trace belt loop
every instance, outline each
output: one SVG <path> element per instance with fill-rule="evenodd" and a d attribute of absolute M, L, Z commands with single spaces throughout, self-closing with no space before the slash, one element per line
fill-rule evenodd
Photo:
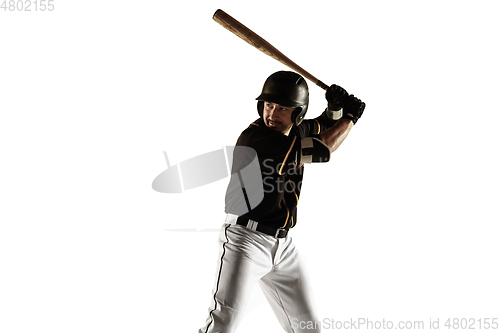
<path fill-rule="evenodd" d="M 248 228 L 255 231 L 257 230 L 258 222 L 251 220 L 249 220 L 247 225 L 247 229 Z"/>

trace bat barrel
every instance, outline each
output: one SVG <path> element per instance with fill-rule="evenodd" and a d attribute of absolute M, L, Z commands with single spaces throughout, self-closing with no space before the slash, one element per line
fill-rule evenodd
<path fill-rule="evenodd" d="M 329 87 L 298 65 L 269 43 L 264 39 L 242 24 L 219 8 L 213 15 L 214 20 L 225 28 L 262 52 L 280 62 L 305 77 L 318 86 L 325 90 Z"/>

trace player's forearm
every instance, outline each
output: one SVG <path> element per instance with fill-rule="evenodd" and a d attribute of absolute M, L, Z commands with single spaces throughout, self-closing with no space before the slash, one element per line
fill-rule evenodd
<path fill-rule="evenodd" d="M 320 138 L 325 144 L 329 146 L 331 154 L 338 148 L 342 143 L 349 133 L 353 126 L 353 121 L 349 119 L 343 118 L 338 120 L 336 124 L 320 134 Z"/>

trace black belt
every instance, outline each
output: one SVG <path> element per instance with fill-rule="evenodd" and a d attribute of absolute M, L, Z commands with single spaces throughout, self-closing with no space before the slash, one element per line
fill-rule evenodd
<path fill-rule="evenodd" d="M 239 216 L 237 220 L 236 224 L 244 226 L 250 229 L 254 230 L 273 236 L 277 238 L 283 238 L 287 237 L 288 229 L 281 229 L 283 228 L 277 229 L 273 228 L 249 219 L 245 217 Z"/>

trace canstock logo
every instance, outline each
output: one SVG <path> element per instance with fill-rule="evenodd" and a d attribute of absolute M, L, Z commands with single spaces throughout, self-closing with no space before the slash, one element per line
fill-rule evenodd
<path fill-rule="evenodd" d="M 258 158 L 255 150 L 249 147 L 241 146 L 226 146 L 221 149 L 217 150 L 194 157 L 177 164 L 179 165 L 170 166 L 167 155 L 164 151 L 167 164 L 167 169 L 160 173 L 152 182 L 152 188 L 156 191 L 163 193 L 179 193 L 209 184 L 227 177 L 231 175 L 227 193 L 226 202 L 232 206 L 232 210 L 234 214 L 241 215 L 256 207 L 262 200 L 264 195 L 262 176 Z"/>

